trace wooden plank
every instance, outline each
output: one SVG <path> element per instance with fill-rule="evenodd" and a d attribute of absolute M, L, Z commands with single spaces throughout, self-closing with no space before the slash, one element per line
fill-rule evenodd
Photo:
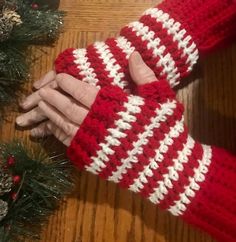
<path fill-rule="evenodd" d="M 50 218 L 49 224 L 45 227 L 42 237 L 42 242 L 208 242 L 213 241 L 209 236 L 185 224 L 181 220 L 161 211 L 150 203 L 131 193 L 120 189 L 114 184 L 102 181 L 89 173 L 78 173 L 78 179 L 76 188 L 73 194 L 62 203 L 59 210 Z M 236 63 L 236 45 L 226 50 L 216 53 L 201 61 L 195 72 L 189 79 L 192 83 L 178 92 L 178 97 L 184 104 L 186 108 L 186 120 L 194 137 L 203 142 L 222 146 L 232 151 L 236 150 L 235 134 L 236 128 L 236 73 L 235 69 Z M 120 27 L 135 19 L 147 8 L 153 5 L 158 1 L 146 0 L 114 0 L 61 0 L 61 9 L 67 11 L 64 33 L 54 48 L 43 48 L 47 53 L 42 55 L 33 67 L 32 81 L 37 79 L 47 71 L 53 68 L 53 62 L 59 52 L 68 47 L 83 47 L 96 40 L 102 40 L 109 36 L 117 35 Z M 10 140 L 14 137 L 25 139 L 31 145 L 35 145 L 29 138 L 27 133 L 15 129 L 14 121 L 17 113 L 8 111 L 8 121 L 4 122 L 0 132 L 2 140 Z M 28 93 L 31 92 L 32 82 L 25 86 Z"/>

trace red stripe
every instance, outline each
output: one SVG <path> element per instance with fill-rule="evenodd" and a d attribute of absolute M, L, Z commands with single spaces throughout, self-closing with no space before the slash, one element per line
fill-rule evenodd
<path fill-rule="evenodd" d="M 114 155 L 108 155 L 109 161 L 110 162 L 106 164 L 108 165 L 103 169 L 99 175 L 101 177 L 104 179 L 108 179 L 112 174 L 112 172 L 114 172 L 118 169 L 116 168 L 122 165 L 122 164 L 121 160 L 126 158 L 129 156 L 128 155 L 127 151 L 133 149 L 133 143 L 137 141 L 139 139 L 138 136 L 140 133 L 144 132 L 144 129 L 145 125 L 149 123 L 151 118 L 155 116 L 156 115 L 155 110 L 157 107 L 157 103 L 150 100 L 146 100 L 144 105 L 139 108 L 141 108 L 141 112 L 135 115 L 137 121 L 131 124 L 133 129 L 129 130 L 125 130 L 126 137 L 123 138 L 119 140 L 122 144 L 119 146 L 114 146 L 110 148 L 114 151 Z"/>
<path fill-rule="evenodd" d="M 97 85 L 101 87 L 108 86 L 113 82 L 113 78 L 109 77 L 109 71 L 106 71 L 106 66 L 107 65 L 103 64 L 103 60 L 97 52 L 97 50 L 94 45 L 91 45 L 87 47 L 87 54 L 88 60 L 91 64 L 91 66 L 96 74 L 98 81 Z"/>
<path fill-rule="evenodd" d="M 147 47 L 148 41 L 143 41 L 141 36 L 137 36 L 136 32 L 131 29 L 133 28 L 126 26 L 121 31 L 121 36 L 123 36 L 129 40 L 135 48 L 136 50 L 137 51 L 141 53 L 143 59 L 148 66 L 154 71 L 156 75 L 159 80 L 167 80 L 167 74 L 165 73 L 161 74 L 164 68 L 162 67 L 164 66 L 157 66 L 158 61 L 159 63 L 160 58 L 159 56 L 155 57 L 153 55 L 153 49 L 148 50 Z"/>
<path fill-rule="evenodd" d="M 112 54 L 117 63 L 119 64 L 121 68 L 118 72 L 120 73 L 124 73 L 125 77 L 121 80 L 127 82 L 128 82 L 129 86 L 133 82 L 129 72 L 128 60 L 126 57 L 126 53 L 124 53 L 122 49 L 118 46 L 115 38 L 108 38 L 105 43 L 109 46 L 110 50 L 110 51 Z"/>
<path fill-rule="evenodd" d="M 174 111 L 173 115 L 169 116 L 167 116 L 167 120 L 165 122 L 161 122 L 159 128 L 157 128 L 153 129 L 153 137 L 149 137 L 148 143 L 147 144 L 142 146 L 143 150 L 142 154 L 137 155 L 137 158 L 138 162 L 132 164 L 132 167 L 127 169 L 125 174 L 122 175 L 122 178 L 119 184 L 122 187 L 127 188 L 134 183 L 134 179 L 138 178 L 139 174 L 139 173 L 143 171 L 145 166 L 146 166 L 150 163 L 150 159 L 154 157 L 155 157 L 155 150 L 159 148 L 160 146 L 160 141 L 164 139 L 165 138 L 165 134 L 168 134 L 172 126 L 173 127 L 177 121 L 181 120 L 182 116 L 182 112 L 179 112 L 179 107 L 177 103 L 177 106 Z"/>
<path fill-rule="evenodd" d="M 187 133 L 186 129 L 185 131 L 175 138 L 173 138 L 173 142 L 172 146 L 168 147 L 168 151 L 164 154 L 163 155 L 163 161 L 159 163 L 158 164 L 158 169 L 154 170 L 152 170 L 153 172 L 153 176 L 147 178 L 148 181 L 145 185 L 144 183 L 144 187 L 141 191 L 142 196 L 146 197 L 146 198 L 150 196 L 154 191 L 154 189 L 158 186 L 158 182 L 163 180 L 164 179 L 163 177 L 164 175 L 169 173 L 168 167 L 174 166 L 173 165 L 173 159 L 175 159 L 178 155 L 178 151 L 181 150 L 186 139 Z"/>
<path fill-rule="evenodd" d="M 179 32 L 184 29 L 185 31 L 185 33 L 182 38 L 182 42 L 187 36 L 191 36 L 191 38 L 188 43 L 186 47 L 187 48 L 191 46 L 192 44 L 196 44 L 195 40 L 192 35 L 192 34 L 189 30 L 189 28 L 190 26 L 194 28 L 195 30 L 198 28 L 199 24 L 195 23 L 198 25 L 191 26 L 192 17 L 188 12 L 184 14 L 183 15 L 183 11 L 178 17 L 178 13 L 177 15 L 174 10 L 175 10 L 178 8 L 180 11 L 180 6 L 185 8 L 183 9 L 186 9 L 183 3 L 184 2 L 178 3 L 170 3 L 170 0 L 163 2 L 159 5 L 158 4 L 158 9 L 163 11 L 164 13 L 168 13 L 170 16 L 171 19 L 172 17 L 175 21 L 180 23 L 181 25 L 179 31 Z M 186 19 L 186 17 L 184 16 L 189 16 L 190 18 L 190 19 L 185 25 Z M 194 12 L 195 14 L 198 10 L 198 5 L 196 5 L 196 10 L 195 8 Z M 190 4 L 194 4 L 192 0 Z M 180 15 L 181 15 L 182 18 L 180 20 Z M 172 5 L 173 9 L 171 7 Z M 188 75 L 188 70 L 187 73 Z M 204 26 L 204 23 L 203 24 Z M 184 52 L 184 49 L 183 50 Z M 177 59 L 177 56 L 176 57 Z M 188 59 L 188 56 L 187 57 Z"/>
<path fill-rule="evenodd" d="M 164 200 L 160 201 L 160 205 L 162 209 L 167 209 L 173 205 L 175 201 L 180 199 L 180 194 L 184 192 L 186 185 L 187 187 L 190 183 L 189 178 L 194 176 L 194 169 L 199 167 L 199 162 L 197 161 L 203 159 L 203 149 L 201 144 L 197 143 L 195 143 L 192 153 L 188 158 L 188 162 L 187 163 L 183 163 L 183 171 L 178 171 L 179 179 L 176 181 L 172 181 L 173 187 L 173 188 L 168 190 L 168 194 L 166 195 Z"/>
<path fill-rule="evenodd" d="M 81 80 L 84 78 L 84 75 L 81 75 L 80 72 L 81 70 L 79 69 L 77 64 L 75 64 L 75 60 L 76 60 L 73 53 L 76 50 L 73 48 L 69 48 L 71 49 L 67 49 L 58 56 L 55 62 L 55 69 L 57 73 L 66 73 L 73 76 L 78 79 Z"/>
<path fill-rule="evenodd" d="M 170 54 L 175 62 L 175 66 L 176 66 L 180 75 L 179 79 L 180 79 L 187 76 L 189 72 L 188 71 L 188 67 L 190 67 L 186 64 L 188 56 L 185 54 L 182 48 L 179 49 L 177 40 L 173 40 L 173 35 L 170 34 L 172 33 L 168 33 L 167 29 L 164 28 L 162 23 L 161 22 L 157 22 L 157 20 L 149 15 L 144 15 L 140 18 L 140 22 L 149 27 L 155 34 L 155 38 L 159 37 L 161 41 L 161 45 L 167 46 L 166 47 L 165 54 L 170 53 Z"/>

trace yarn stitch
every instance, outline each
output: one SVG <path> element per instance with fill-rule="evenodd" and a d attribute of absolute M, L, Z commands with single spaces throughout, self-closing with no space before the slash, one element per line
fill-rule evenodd
<path fill-rule="evenodd" d="M 139 20 L 131 23 L 122 29 L 118 38 L 110 38 L 103 42 L 97 42 L 84 49 L 77 49 L 71 48 L 66 50 L 59 55 L 55 62 L 55 68 L 58 73 L 67 73 L 81 80 L 100 87 L 108 85 L 113 85 L 118 86 L 124 89 L 132 89 L 131 81 L 128 69 L 128 59 L 134 50 L 139 51 L 147 65 L 153 70 L 159 80 L 168 80 L 171 86 L 173 87 L 179 84 L 181 79 L 185 77 L 192 71 L 193 67 L 197 62 L 200 54 L 207 53 L 227 44 L 235 37 L 236 13 L 236 1 L 230 0 L 167 0 L 157 6 L 146 10 Z"/>
<path fill-rule="evenodd" d="M 55 68 L 58 73 L 64 72 L 100 88 L 99 94 L 89 113 L 72 142 L 67 152 L 69 157 L 77 166 L 100 176 L 101 178 L 116 182 L 123 187 L 140 194 L 152 202 L 169 211 L 176 216 L 180 216 L 186 221 L 206 231 L 222 242 L 235 242 L 236 234 L 236 201 L 235 197 L 236 183 L 236 158 L 220 148 L 203 145 L 193 140 L 184 124 L 182 105 L 178 102 L 170 88 L 178 85 L 182 79 L 190 73 L 198 60 L 199 56 L 215 50 L 230 43 L 235 37 L 236 9 L 236 0 L 165 0 L 159 5 L 144 12 L 140 19 L 131 23 L 123 28 L 117 38 L 110 38 L 103 42 L 97 42 L 83 49 L 70 48 L 61 53 L 55 62 Z M 154 71 L 159 81 L 154 83 L 138 87 L 137 95 L 128 95 L 125 91 L 133 88 L 128 69 L 128 59 L 135 49 L 139 51 L 147 65 Z"/>
<path fill-rule="evenodd" d="M 123 90 L 116 86 L 104 87 L 100 89 L 95 101 L 67 151 L 68 156 L 75 165 L 95 174 L 104 179 L 117 183 L 122 187 L 139 194 L 176 216 L 180 216 L 186 221 L 206 231 L 222 242 L 235 242 L 236 234 L 236 199 L 235 195 L 236 185 L 236 158 L 225 151 L 218 148 L 200 144 L 194 140 L 188 133 L 187 127 L 184 125 L 183 106 L 175 99 L 175 95 L 167 81 L 158 81 L 138 87 L 137 95 L 129 95 Z"/>

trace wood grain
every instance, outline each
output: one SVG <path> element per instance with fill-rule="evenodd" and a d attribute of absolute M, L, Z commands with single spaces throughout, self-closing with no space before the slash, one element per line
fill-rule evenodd
<path fill-rule="evenodd" d="M 91 174 L 78 172 L 77 184 L 74 193 L 62 203 L 59 210 L 51 217 L 48 225 L 44 227 L 41 242 L 208 242 L 213 241 L 209 236 L 185 224 L 181 220 L 170 215 L 130 192 L 119 189 L 116 185 L 100 180 Z M 214 54 L 201 61 L 190 78 L 188 79 L 191 83 L 178 92 L 178 97 L 184 104 L 186 108 L 186 118 L 190 131 L 195 138 L 205 143 L 219 145 L 232 151 L 236 151 L 235 133 L 236 129 L 236 45 L 223 51 Z M 145 0 L 61 0 L 61 9 L 66 11 L 65 30 L 55 47 L 45 48 L 46 53 L 42 55 L 32 68 L 32 81 L 38 78 L 53 67 L 53 61 L 59 52 L 68 47 L 83 47 L 96 40 L 102 40 L 110 36 L 116 36 L 121 26 L 135 19 L 147 8 L 154 5 L 158 1 Z M 8 112 L 7 119 L 1 128 L 0 133 L 2 140 L 10 140 L 16 137 L 22 138 L 30 145 L 36 145 L 28 138 L 28 132 L 23 132 L 15 129 L 14 123 L 17 112 Z M 30 94 L 32 82 L 25 86 Z"/>

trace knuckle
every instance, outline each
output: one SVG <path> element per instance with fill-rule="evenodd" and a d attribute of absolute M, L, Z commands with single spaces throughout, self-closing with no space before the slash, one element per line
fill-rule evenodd
<path fill-rule="evenodd" d="M 44 107 L 44 101 L 40 100 L 38 104 L 38 106 L 42 111 Z"/>
<path fill-rule="evenodd" d="M 64 140 L 66 136 L 65 133 L 64 134 L 61 130 L 57 130 L 57 136 L 60 141 L 63 141 Z"/>
<path fill-rule="evenodd" d="M 89 92 L 89 87 L 88 85 L 84 85 L 82 89 L 81 87 L 81 90 L 75 90 L 77 89 L 73 90 L 72 96 L 73 95 L 77 101 L 82 102 L 85 100 L 86 100 L 87 96 L 87 95 Z"/>
<path fill-rule="evenodd" d="M 58 88 L 57 87 L 57 83 L 55 81 L 51 81 L 53 82 L 49 83 L 48 87 L 52 89 Z"/>
<path fill-rule="evenodd" d="M 71 124 L 70 123 L 66 123 L 64 126 L 64 131 L 68 136 L 72 136 L 73 134 L 73 128 Z"/>
<path fill-rule="evenodd" d="M 60 128 L 63 129 L 65 127 L 66 130 L 67 123 L 63 122 L 65 121 L 59 117 L 55 120 L 55 124 Z"/>
<path fill-rule="evenodd" d="M 73 118 L 76 114 L 77 116 L 77 106 L 74 102 L 70 102 L 65 108 L 65 113 L 68 118 Z"/>
<path fill-rule="evenodd" d="M 59 85 L 61 85 L 59 84 L 65 81 L 65 80 L 68 76 L 66 73 L 61 73 L 56 75 L 56 80 Z"/>
<path fill-rule="evenodd" d="M 60 140 L 63 144 L 68 146 L 68 137 L 65 135 L 61 135 Z"/>

